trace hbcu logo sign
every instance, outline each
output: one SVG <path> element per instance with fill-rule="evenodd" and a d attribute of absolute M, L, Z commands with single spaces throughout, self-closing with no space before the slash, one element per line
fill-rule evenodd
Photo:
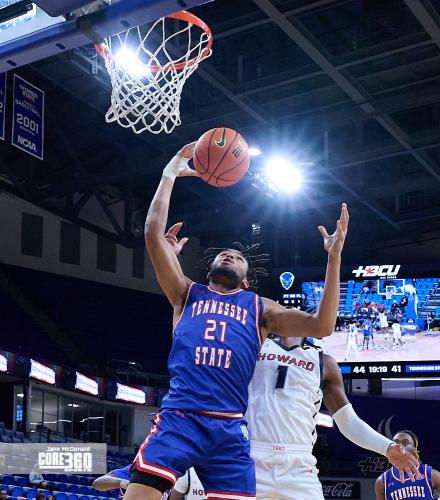
<path fill-rule="evenodd" d="M 351 272 L 358 278 L 362 276 L 363 277 L 396 277 L 402 265 L 395 265 L 397 266 L 389 265 L 380 265 L 382 266 L 373 265 L 371 266 L 365 266 L 367 267 L 360 266 L 356 269 Z"/>

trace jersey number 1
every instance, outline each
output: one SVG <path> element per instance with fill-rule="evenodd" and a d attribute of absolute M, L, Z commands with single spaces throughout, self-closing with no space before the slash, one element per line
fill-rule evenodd
<path fill-rule="evenodd" d="M 288 366 L 283 365 L 279 365 L 278 368 L 278 374 L 275 388 L 278 389 L 283 389 L 285 384 L 287 374 Z"/>

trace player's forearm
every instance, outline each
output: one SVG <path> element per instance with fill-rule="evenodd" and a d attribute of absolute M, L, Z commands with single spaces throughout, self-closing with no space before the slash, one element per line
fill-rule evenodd
<path fill-rule="evenodd" d="M 385 456 L 389 447 L 393 442 L 373 429 L 365 422 L 358 417 L 351 404 L 347 404 L 332 415 L 341 433 L 352 442 L 362 448 L 370 450 L 382 455 Z"/>
<path fill-rule="evenodd" d="M 339 306 L 340 292 L 340 275 L 341 257 L 329 255 L 327 265 L 324 288 L 320 304 L 317 312 L 315 316 L 318 325 L 318 329 L 323 332 L 325 337 L 332 334 L 335 326 Z"/>
<path fill-rule="evenodd" d="M 92 487 L 100 491 L 109 491 L 114 489 L 118 489 L 120 486 L 120 480 L 118 477 L 114 476 L 103 476 L 98 478 L 92 483 Z"/>
<path fill-rule="evenodd" d="M 148 210 L 145 226 L 145 237 L 147 244 L 149 240 L 159 237 L 163 237 L 165 233 L 168 216 L 170 200 L 174 182 L 174 180 L 163 175 L 158 188 Z"/>

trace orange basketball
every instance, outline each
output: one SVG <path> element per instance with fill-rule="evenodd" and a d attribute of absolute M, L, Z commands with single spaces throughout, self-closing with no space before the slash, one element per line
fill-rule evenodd
<path fill-rule="evenodd" d="M 216 187 L 225 187 L 233 185 L 237 182 L 244 176 L 248 169 L 250 164 L 250 158 L 247 144 L 243 137 L 236 131 L 228 128 L 216 128 L 208 131 L 201 136 L 196 144 L 193 157 L 193 161 L 195 168 L 203 180 L 209 184 Z"/>

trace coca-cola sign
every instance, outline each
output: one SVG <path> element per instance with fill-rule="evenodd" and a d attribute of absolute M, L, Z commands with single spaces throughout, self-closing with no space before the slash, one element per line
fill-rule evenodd
<path fill-rule="evenodd" d="M 323 492 L 325 498 L 338 499 L 352 499 L 356 500 L 360 499 L 360 482 L 356 481 L 345 481 L 321 480 Z"/>

